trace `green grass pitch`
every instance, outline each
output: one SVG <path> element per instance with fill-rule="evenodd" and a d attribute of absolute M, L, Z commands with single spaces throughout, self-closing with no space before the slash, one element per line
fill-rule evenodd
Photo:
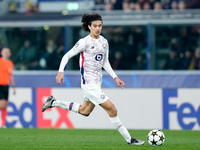
<path fill-rule="evenodd" d="M 66 150 L 125 150 L 132 150 L 130 149 L 139 150 L 158 150 L 156 149 L 163 150 L 196 150 L 200 149 L 200 131 L 179 131 L 163 130 L 166 138 L 164 144 L 161 146 L 150 146 L 147 141 L 147 135 L 150 130 L 129 130 L 130 134 L 134 137 L 138 139 L 144 140 L 147 142 L 141 146 L 136 146 L 128 145 L 121 135 L 119 134 L 117 130 L 100 130 L 68 129 L 16 129 L 8 128 L 6 129 L 0 129 L 0 150 Z"/>

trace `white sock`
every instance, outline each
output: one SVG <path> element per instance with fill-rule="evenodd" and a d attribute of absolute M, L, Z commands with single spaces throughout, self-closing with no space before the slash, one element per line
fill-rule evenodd
<path fill-rule="evenodd" d="M 55 100 L 54 102 L 53 100 L 52 106 L 55 107 L 59 107 L 63 109 L 69 109 L 70 102 L 65 101 L 61 101 Z"/>
<path fill-rule="evenodd" d="M 79 103 L 72 102 L 71 104 L 70 102 L 69 110 L 76 113 L 79 113 L 79 109 L 80 105 Z"/>
<path fill-rule="evenodd" d="M 118 130 L 120 133 L 128 143 L 129 141 L 130 143 L 131 137 L 128 131 L 122 124 L 118 116 L 115 117 L 111 118 L 110 119 L 111 123 L 113 124 L 116 129 L 118 129 Z"/>
<path fill-rule="evenodd" d="M 59 107 L 63 109 L 67 109 L 73 112 L 78 113 L 79 108 L 80 104 L 78 103 L 73 102 L 61 101 L 55 100 L 54 102 L 53 100 L 52 106 L 55 107 Z"/>

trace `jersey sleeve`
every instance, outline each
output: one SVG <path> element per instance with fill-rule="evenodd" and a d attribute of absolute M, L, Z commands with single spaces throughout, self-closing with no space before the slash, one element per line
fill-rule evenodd
<path fill-rule="evenodd" d="M 109 62 L 109 47 L 107 43 L 107 48 L 104 61 L 103 68 L 108 72 L 110 76 L 112 76 L 113 79 L 118 76 L 116 74 L 114 71 L 111 66 Z"/>
<path fill-rule="evenodd" d="M 80 39 L 73 47 L 73 48 L 68 51 L 62 58 L 59 69 L 58 73 L 59 72 L 64 72 L 64 69 L 70 58 L 76 55 L 81 52 L 85 49 L 85 43 L 84 39 Z"/>

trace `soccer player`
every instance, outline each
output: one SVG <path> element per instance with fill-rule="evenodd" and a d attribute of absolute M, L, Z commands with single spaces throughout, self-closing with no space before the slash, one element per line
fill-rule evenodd
<path fill-rule="evenodd" d="M 63 75 L 64 69 L 70 58 L 74 56 L 80 52 L 80 61 L 81 81 L 81 85 L 84 95 L 84 101 L 82 105 L 78 103 L 74 102 L 69 102 L 56 100 L 53 96 L 50 96 L 44 104 L 42 110 L 43 113 L 47 108 L 58 107 L 69 110 L 73 112 L 78 113 L 82 115 L 87 116 L 91 113 L 96 105 L 100 105 L 108 114 L 111 122 L 124 138 L 128 144 L 133 145 L 143 145 L 145 141 L 137 140 L 130 136 L 129 132 L 121 122 L 117 114 L 117 110 L 114 104 L 109 100 L 108 96 L 104 94 L 101 88 L 102 78 L 102 67 L 109 73 L 116 82 L 118 86 L 122 89 L 125 85 L 123 81 L 119 79 L 111 67 L 108 59 L 109 51 L 108 41 L 104 37 L 100 35 L 102 28 L 102 17 L 98 13 L 84 14 L 82 17 L 82 26 L 85 31 L 89 31 L 91 33 L 78 41 L 71 50 L 68 51 L 63 57 L 61 61 L 58 73 L 56 77 L 56 81 L 60 86 L 63 81 L 64 84 L 64 77 Z"/>
<path fill-rule="evenodd" d="M 1 127 L 4 128 L 6 127 L 6 123 L 7 109 L 8 103 L 9 87 L 9 83 L 11 83 L 13 87 L 13 94 L 15 94 L 15 85 L 14 78 L 12 74 L 13 70 L 13 64 L 11 60 L 9 60 L 10 55 L 11 57 L 11 52 L 9 48 L 3 48 L 1 52 L 0 63 L 0 102 L 1 120 Z"/>

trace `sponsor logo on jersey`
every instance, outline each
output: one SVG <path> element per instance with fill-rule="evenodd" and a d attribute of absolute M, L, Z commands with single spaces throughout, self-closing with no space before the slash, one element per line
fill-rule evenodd
<path fill-rule="evenodd" d="M 103 58 L 103 54 L 97 54 L 95 58 L 96 61 L 101 61 Z"/>

